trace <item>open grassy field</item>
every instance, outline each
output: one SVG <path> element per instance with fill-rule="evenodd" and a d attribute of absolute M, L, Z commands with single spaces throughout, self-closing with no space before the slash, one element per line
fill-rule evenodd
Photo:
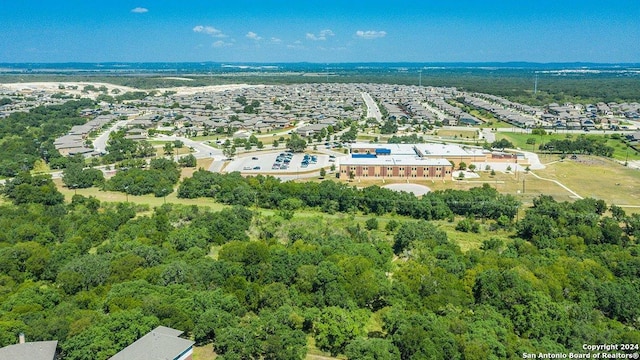
<path fill-rule="evenodd" d="M 623 166 L 613 160 L 600 157 L 586 156 L 579 155 L 576 160 L 565 159 L 564 161 L 551 164 L 545 169 L 535 172 L 540 176 L 561 182 L 583 197 L 591 197 L 604 200 L 609 204 L 640 206 L 640 200 L 640 170 L 632 169 Z"/>
<path fill-rule="evenodd" d="M 514 144 L 514 146 L 523 150 L 530 151 L 537 151 L 540 144 L 545 143 L 551 140 L 560 140 L 567 139 L 567 134 L 554 133 L 541 136 L 539 135 L 533 135 L 528 133 L 524 133 L 524 129 L 523 132 L 511 132 L 507 133 L 501 132 L 496 133 L 496 140 L 506 139 Z M 526 141 L 530 138 L 534 138 L 536 142 L 534 145 L 527 144 Z M 575 134 L 568 134 L 574 136 L 575 138 Z"/>
<path fill-rule="evenodd" d="M 187 178 L 192 176 L 194 172 L 201 168 L 206 170 L 210 167 L 214 159 L 210 158 L 206 158 L 202 159 L 197 159 L 196 163 L 196 167 L 192 168 L 182 168 L 181 171 L 181 179 Z"/>
<path fill-rule="evenodd" d="M 553 133 L 541 136 L 529 134 L 524 132 L 520 133 L 515 132 L 513 133 L 496 133 L 496 140 L 506 139 L 513 143 L 517 147 L 523 150 L 538 152 L 538 148 L 540 144 L 545 143 L 551 140 L 562 140 L 567 139 L 574 140 L 579 134 Z M 620 161 L 629 160 L 636 160 L 640 159 L 640 153 L 629 147 L 620 140 L 607 138 L 606 145 L 611 147 L 614 149 L 613 158 Z M 602 137 L 607 133 L 599 132 L 592 132 L 587 136 L 591 137 L 593 136 Z M 527 144 L 526 142 L 528 138 L 534 138 L 537 142 L 533 145 Z"/>
<path fill-rule="evenodd" d="M 278 140 L 279 141 L 282 137 L 285 141 L 289 139 L 291 135 L 284 133 L 280 133 L 278 134 L 274 134 L 271 136 L 258 137 L 258 140 L 262 142 L 266 146 L 268 145 L 270 148 L 274 141 Z M 285 142 L 281 142 L 279 146 L 283 146 Z"/>
<path fill-rule="evenodd" d="M 620 161 L 632 160 L 636 160 L 640 159 L 640 153 L 621 141 L 614 139 L 608 139 L 606 144 L 614 149 L 613 158 Z"/>
<path fill-rule="evenodd" d="M 189 147 L 185 146 L 181 148 L 174 148 L 172 155 L 174 156 L 177 155 L 185 155 L 191 153 L 191 151 Z M 161 157 L 166 155 L 162 146 L 158 147 L 155 147 L 156 153 L 156 157 Z"/>
<path fill-rule="evenodd" d="M 511 234 L 505 230 L 491 231 L 489 229 L 489 221 L 484 222 L 481 226 L 481 231 L 478 233 L 467 233 L 454 230 L 460 218 L 455 220 L 454 222 L 442 221 L 438 221 L 434 222 L 440 230 L 446 231 L 448 239 L 457 244 L 463 252 L 473 249 L 478 249 L 482 245 L 483 241 L 495 238 L 502 240 L 506 244 L 511 243 Z"/>
<path fill-rule="evenodd" d="M 453 130 L 441 129 L 437 130 L 435 135 L 444 138 L 453 138 L 470 139 L 474 139 L 478 138 L 478 130 L 470 128 L 470 130 Z"/>
<path fill-rule="evenodd" d="M 485 124 L 479 126 L 486 128 L 486 127 L 493 128 L 510 128 L 514 126 L 510 124 L 509 123 L 498 120 L 492 120 L 494 121 L 490 121 Z"/>
<path fill-rule="evenodd" d="M 194 205 L 208 207 L 214 210 L 220 210 L 227 206 L 223 204 L 217 203 L 210 198 L 192 199 L 183 199 L 177 198 L 175 191 L 163 198 L 164 197 L 156 197 L 152 194 L 139 196 L 129 195 L 128 196 L 124 193 L 111 191 L 103 191 L 97 188 L 77 189 L 70 189 L 63 186 L 61 179 L 54 179 L 59 191 L 65 196 L 65 200 L 69 203 L 74 194 L 82 195 L 86 197 L 92 196 L 101 201 L 106 202 L 129 202 L 137 204 L 146 204 L 153 208 L 164 204 L 166 200 L 166 203 L 176 203 L 186 205 Z"/>

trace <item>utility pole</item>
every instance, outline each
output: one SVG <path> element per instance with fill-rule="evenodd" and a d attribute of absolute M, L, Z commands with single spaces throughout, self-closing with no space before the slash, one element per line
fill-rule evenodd
<path fill-rule="evenodd" d="M 422 70 L 419 70 L 419 85 L 421 88 L 422 84 Z"/>
<path fill-rule="evenodd" d="M 538 94 L 537 93 L 537 91 L 538 77 L 537 72 L 535 76 L 534 89 L 534 95 Z"/>

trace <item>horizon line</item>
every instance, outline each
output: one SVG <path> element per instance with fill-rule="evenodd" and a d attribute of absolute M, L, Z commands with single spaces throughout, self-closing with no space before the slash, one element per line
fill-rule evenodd
<path fill-rule="evenodd" d="M 200 64 L 204 63 L 217 64 L 315 64 L 319 65 L 338 64 L 538 64 L 542 65 L 565 64 L 584 64 L 607 65 L 640 65 L 640 61 L 636 62 L 605 62 L 583 61 L 553 61 L 549 62 L 529 61 L 521 61 L 517 60 L 509 61 L 349 61 L 327 62 L 299 61 L 214 61 L 208 60 L 206 61 L 70 61 L 48 62 L 0 62 L 0 64 L 101 64 L 158 64 L 167 63 L 174 64 L 178 63 L 191 64 Z"/>

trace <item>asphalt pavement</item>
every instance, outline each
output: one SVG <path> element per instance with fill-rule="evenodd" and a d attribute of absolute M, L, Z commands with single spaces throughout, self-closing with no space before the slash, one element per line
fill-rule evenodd
<path fill-rule="evenodd" d="M 367 118 L 375 118 L 378 122 L 382 122 L 382 115 L 380 110 L 378 106 L 369 93 L 365 92 L 361 93 L 363 100 L 364 100 L 367 107 Z"/>

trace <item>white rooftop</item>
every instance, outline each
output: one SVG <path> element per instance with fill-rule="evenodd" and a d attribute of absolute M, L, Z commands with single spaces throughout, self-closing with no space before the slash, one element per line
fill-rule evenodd
<path fill-rule="evenodd" d="M 391 155 L 418 155 L 415 150 L 416 149 L 422 153 L 422 156 L 436 157 L 466 156 L 473 155 L 480 156 L 484 154 L 484 150 L 460 146 L 455 144 L 441 144 L 433 143 L 411 144 L 391 144 L 369 143 L 355 143 L 351 145 L 351 149 L 360 149 L 364 148 L 371 149 L 388 149 L 391 151 Z"/>
<path fill-rule="evenodd" d="M 374 158 L 358 158 L 360 157 L 352 158 L 344 158 L 340 159 L 340 164 L 348 166 L 366 165 L 377 166 L 451 166 L 451 163 L 445 159 L 423 158 L 413 155 L 414 156 L 406 155 L 390 155 L 388 156 L 381 156 Z"/>

